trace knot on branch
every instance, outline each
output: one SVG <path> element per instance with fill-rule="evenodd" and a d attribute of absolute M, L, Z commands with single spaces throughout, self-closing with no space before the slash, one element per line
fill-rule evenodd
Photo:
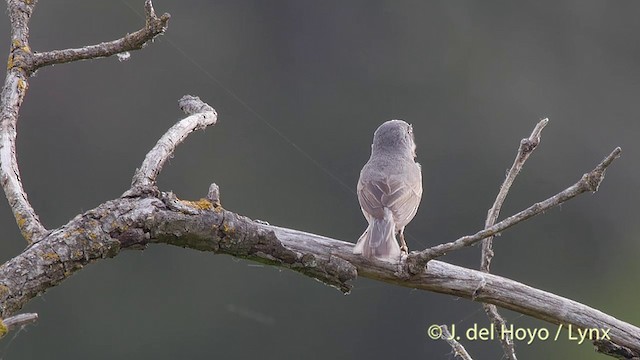
<path fill-rule="evenodd" d="M 540 137 L 532 139 L 528 138 L 523 138 L 520 143 L 520 157 L 526 157 L 529 153 L 533 152 L 540 142 Z"/>
<path fill-rule="evenodd" d="M 410 253 L 406 259 L 406 270 L 409 275 L 415 275 L 423 273 L 425 271 L 425 267 L 428 262 L 438 256 L 433 250 L 432 248 L 429 248 L 419 252 L 414 252 Z"/>
<path fill-rule="evenodd" d="M 584 187 L 585 191 L 597 192 L 599 186 L 604 179 L 605 172 L 607 168 L 615 159 L 619 158 L 622 151 L 620 147 L 617 147 L 599 164 L 591 171 L 588 173 L 584 174 L 580 181 L 581 185 Z"/>
<path fill-rule="evenodd" d="M 7 64 L 7 70 L 18 69 L 28 75 L 31 75 L 33 71 L 33 54 L 29 46 L 16 39 L 12 40 L 11 48 L 9 58 Z"/>
<path fill-rule="evenodd" d="M 580 182 L 584 185 L 585 191 L 596 192 L 604 178 L 604 171 L 594 171 L 589 173 L 584 174 Z"/>

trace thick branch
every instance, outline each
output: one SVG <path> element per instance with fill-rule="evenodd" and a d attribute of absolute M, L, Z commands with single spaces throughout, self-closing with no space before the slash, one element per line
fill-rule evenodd
<path fill-rule="evenodd" d="M 107 57 L 126 52 L 141 49 L 149 42 L 166 31 L 171 14 L 165 13 L 159 17 L 155 14 L 151 0 L 145 0 L 145 26 L 141 29 L 125 36 L 119 39 L 94 45 L 73 49 L 56 50 L 45 52 L 37 53 L 33 55 L 30 71 L 33 72 L 42 67 L 50 65 L 66 63 L 75 61 Z"/>
<path fill-rule="evenodd" d="M 493 236 L 502 231 L 516 224 L 548 210 L 569 200 L 585 192 L 595 192 L 604 178 L 605 170 L 614 160 L 620 156 L 621 150 L 619 147 L 612 151 L 598 166 L 591 171 L 583 175 L 581 179 L 576 183 L 563 191 L 516 214 L 511 216 L 496 224 L 475 234 L 462 237 L 452 242 L 441 244 L 419 252 L 413 252 L 408 256 L 407 261 L 409 272 L 416 274 L 424 271 L 424 267 L 426 263 L 433 259 L 444 255 L 449 252 L 470 246 L 488 237 Z"/>
<path fill-rule="evenodd" d="M 353 244 L 313 234 L 262 224 L 214 205 L 206 199 L 194 202 L 180 201 L 170 194 L 162 194 L 158 197 L 116 199 L 78 216 L 66 225 L 31 246 L 21 254 L 0 266 L 0 317 L 6 317 L 18 311 L 27 301 L 59 283 L 84 266 L 98 259 L 116 256 L 122 249 L 140 249 L 151 243 L 163 243 L 238 257 L 291 269 L 320 280 L 346 292 L 350 289 L 349 281 L 357 275 L 401 286 L 436 292 L 493 304 L 556 324 L 567 324 L 583 329 L 600 328 L 611 329 L 610 334 L 613 343 L 640 353 L 640 329 L 580 303 L 498 276 L 433 260 L 428 263 L 427 271 L 410 277 L 397 273 L 402 264 L 366 259 L 352 253 Z"/>

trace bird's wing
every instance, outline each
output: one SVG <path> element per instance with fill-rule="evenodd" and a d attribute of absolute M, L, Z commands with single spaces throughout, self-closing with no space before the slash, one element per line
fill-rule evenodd
<path fill-rule="evenodd" d="M 384 204 L 380 201 L 388 191 L 386 184 L 382 181 L 364 181 L 360 177 L 357 188 L 358 199 L 364 215 L 368 219 L 371 217 L 380 219 L 384 217 L 384 210 L 383 212 Z"/>
<path fill-rule="evenodd" d="M 398 228 L 402 228 L 410 222 L 416 214 L 422 195 L 422 184 L 420 171 L 400 176 L 391 176 L 386 180 L 388 192 L 383 195 L 381 202 L 384 206 L 390 208 L 393 212 L 395 221 Z"/>
<path fill-rule="evenodd" d="M 365 215 L 380 219 L 384 217 L 384 213 L 383 208 L 389 208 L 393 213 L 396 224 L 399 228 L 405 226 L 414 216 L 417 210 L 422 194 L 422 183 L 419 170 L 410 176 L 400 175 L 366 181 L 360 180 L 358 183 L 358 199 Z"/>

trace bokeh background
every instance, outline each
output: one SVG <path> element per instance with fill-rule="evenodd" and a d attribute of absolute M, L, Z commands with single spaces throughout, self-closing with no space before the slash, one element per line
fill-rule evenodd
<path fill-rule="evenodd" d="M 505 232 L 495 243 L 494 273 L 585 303 L 633 324 L 640 324 L 637 302 L 640 273 L 638 159 L 640 72 L 639 1 L 463 1 L 155 0 L 156 11 L 172 13 L 168 33 L 123 63 L 114 58 L 44 68 L 32 79 L 19 121 L 18 156 L 25 187 L 35 208 L 48 228 L 59 227 L 77 214 L 125 192 L 134 171 L 158 138 L 182 116 L 176 101 L 184 94 L 198 95 L 219 111 L 219 125 L 190 136 L 159 176 L 160 188 L 190 200 L 204 196 L 211 181 L 220 184 L 223 205 L 232 211 L 280 225 L 354 242 L 366 226 L 354 192 L 360 168 L 368 159 L 373 130 L 386 119 L 401 118 L 413 124 L 424 174 L 425 191 L 421 208 L 407 229 L 410 249 L 422 248 L 478 231 L 521 141 L 541 117 L 551 118 L 540 145 L 515 183 L 501 215 L 508 216 L 571 185 L 618 145 L 624 156 L 610 168 L 598 194 L 583 196 Z M 426 328 L 433 323 L 457 324 L 458 329 L 489 325 L 477 302 L 359 279 L 348 296 L 295 273 L 228 257 L 164 246 L 152 246 L 144 251 L 131 251 L 91 265 L 32 302 L 23 310 L 39 312 L 39 322 L 0 341 L 0 359 L 133 359 L 286 358 L 385 359 L 392 358 L 453 359 L 447 344 L 427 338 Z M 141 27 L 143 1 L 41 0 L 31 22 L 31 47 L 36 51 L 82 46 L 116 38 Z M 601 359 L 590 346 L 563 340 L 516 344 L 519 357 Z M 11 258 L 25 248 L 7 203 L 0 201 L 0 262 Z M 500 358 L 502 352 L 498 342 L 467 341 L 463 343 L 475 358 Z M 444 260 L 475 269 L 480 264 L 478 246 L 448 255 Z M 556 327 L 506 310 L 505 317 L 517 327 Z M 0 18 L 5 55 L 9 46 L 9 24 L 6 15 Z"/>

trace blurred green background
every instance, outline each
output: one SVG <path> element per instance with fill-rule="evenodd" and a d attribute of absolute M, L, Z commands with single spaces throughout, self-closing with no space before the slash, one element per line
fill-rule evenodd
<path fill-rule="evenodd" d="M 156 11 L 172 13 L 168 33 L 123 63 L 114 58 L 44 68 L 32 79 L 19 121 L 18 158 L 28 196 L 47 228 L 59 227 L 77 214 L 125 192 L 134 171 L 158 138 L 182 116 L 176 101 L 184 94 L 198 95 L 219 111 L 219 125 L 191 135 L 160 175 L 159 186 L 189 200 L 204 197 L 211 182 L 220 184 L 223 205 L 232 211 L 280 225 L 354 242 L 366 226 L 354 192 L 360 168 L 368 158 L 373 131 L 383 121 L 398 117 L 413 124 L 424 174 L 425 191 L 421 208 L 407 230 L 410 249 L 422 248 L 478 231 L 521 141 L 541 117 L 551 118 L 541 143 L 515 184 L 501 213 L 504 217 L 570 186 L 618 145 L 624 156 L 610 168 L 598 194 L 583 196 L 505 232 L 496 242 L 493 272 L 584 303 L 629 322 L 640 325 L 637 307 L 639 268 L 638 180 L 640 91 L 639 1 L 463 1 L 155 0 Z M 489 325 L 478 303 L 359 279 L 348 296 L 295 273 L 228 257 L 164 246 L 152 246 L 144 251 L 131 251 L 89 266 L 31 303 L 23 310 L 39 312 L 39 322 L 0 341 L 0 359 L 191 359 L 228 358 L 385 359 L 392 358 L 453 359 L 447 343 L 427 339 L 426 328 L 433 323 L 456 324 L 459 329 Z M 40 1 L 31 22 L 31 47 L 36 51 L 81 46 L 114 39 L 141 27 L 143 1 Z M 591 347 L 564 340 L 516 344 L 520 358 L 565 358 L 602 359 Z M 0 201 L 0 262 L 15 256 L 25 247 L 6 201 Z M 475 358 L 500 358 L 502 352 L 498 342 L 463 342 Z M 473 268 L 480 266 L 478 246 L 446 256 L 443 260 Z M 517 327 L 556 327 L 506 310 L 505 317 Z M 9 24 L 5 15 L 0 20 L 6 55 L 9 47 Z"/>

